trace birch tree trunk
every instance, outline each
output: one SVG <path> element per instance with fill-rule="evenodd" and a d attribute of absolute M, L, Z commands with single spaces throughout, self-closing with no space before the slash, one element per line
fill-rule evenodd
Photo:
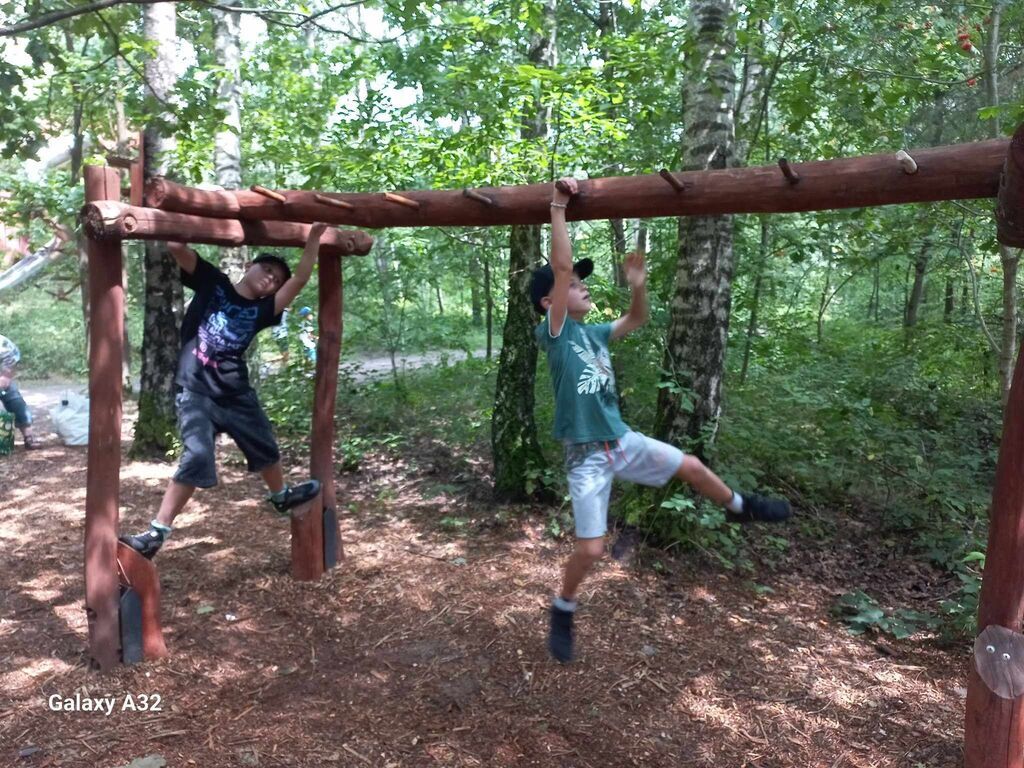
<path fill-rule="evenodd" d="M 733 224 L 731 216 L 686 217 L 679 220 L 679 251 L 663 368 L 668 371 L 676 386 L 659 390 L 656 432 L 668 442 L 680 444 L 702 457 L 715 439 L 721 408 L 721 393 L 729 318 L 733 264 Z M 685 124 L 682 146 L 684 170 L 722 169 L 734 165 L 734 102 L 737 80 L 731 56 L 735 47 L 734 8 L 732 0 L 690 0 L 690 34 L 694 37 L 684 68 L 683 105 Z"/>
<path fill-rule="evenodd" d="M 146 241 L 145 246 L 145 306 L 138 419 L 136 424 L 131 454 L 163 456 L 171 448 L 175 429 L 174 384 L 179 350 L 179 333 L 183 304 L 183 294 L 177 265 L 167 252 L 165 243 Z M 144 37 L 155 45 L 154 54 L 145 63 L 146 98 L 150 105 L 150 113 L 161 114 L 164 123 L 172 124 L 168 100 L 174 88 L 177 75 L 176 3 L 161 3 L 144 6 Z M 167 174 L 176 143 L 173 137 L 166 135 L 168 129 L 152 121 L 145 131 L 145 171 L 147 176 Z"/>
<path fill-rule="evenodd" d="M 216 63 L 223 69 L 218 89 L 218 105 L 224 112 L 224 127 L 215 134 L 214 161 L 217 184 L 227 190 L 240 189 L 242 183 L 241 160 L 241 119 L 242 99 L 240 85 L 240 47 L 239 42 L 241 13 L 215 9 L 211 10 L 214 21 L 214 48 Z M 243 246 L 236 248 L 220 248 L 220 266 L 234 282 L 242 276 L 247 258 L 247 249 Z"/>
<path fill-rule="evenodd" d="M 497 377 L 495 403 L 492 419 L 492 449 L 494 464 L 494 489 L 497 497 L 512 500 L 526 498 L 530 469 L 542 461 L 534 416 L 534 386 L 538 351 L 532 334 L 538 319 L 528 295 L 532 270 L 541 264 L 541 227 L 536 225 L 511 226 L 507 310 Z M 529 61 L 539 67 L 552 67 L 555 62 L 555 16 L 556 0 L 545 0 L 543 29 L 531 36 Z M 532 115 L 524 121 L 521 134 L 526 140 L 546 136 L 548 117 L 541 103 L 535 101 Z"/>

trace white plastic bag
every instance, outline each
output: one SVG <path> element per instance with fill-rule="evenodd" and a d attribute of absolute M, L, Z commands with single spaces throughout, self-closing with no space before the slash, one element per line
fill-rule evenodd
<path fill-rule="evenodd" d="M 77 394 L 66 389 L 62 395 L 61 404 L 49 412 L 55 430 L 64 443 L 69 446 L 83 446 L 88 444 L 89 420 L 89 401 L 88 397 Z"/>

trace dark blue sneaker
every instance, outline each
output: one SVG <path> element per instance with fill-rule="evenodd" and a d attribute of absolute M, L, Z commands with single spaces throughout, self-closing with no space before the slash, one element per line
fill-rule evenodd
<path fill-rule="evenodd" d="M 573 622 L 574 612 L 563 610 L 553 605 L 550 609 L 550 626 L 549 649 L 553 657 L 561 663 L 569 663 L 573 658 Z"/>
<path fill-rule="evenodd" d="M 782 522 L 790 518 L 792 513 L 790 504 L 786 499 L 769 498 L 752 494 L 743 497 L 743 508 L 740 513 L 726 512 L 727 518 L 733 522 L 768 522 L 773 523 Z"/>
<path fill-rule="evenodd" d="M 617 536 L 610 549 L 611 558 L 617 561 L 622 561 L 630 558 L 641 542 L 641 535 L 637 528 L 633 526 L 623 526 L 619 531 Z"/>
<path fill-rule="evenodd" d="M 286 486 L 283 500 L 276 501 L 271 497 L 267 497 L 278 514 L 287 515 L 295 508 L 312 500 L 320 493 L 321 483 L 317 480 L 313 479 L 299 484 Z"/>
<path fill-rule="evenodd" d="M 134 535 L 124 535 L 119 537 L 119 541 L 125 543 L 144 557 L 148 559 L 152 559 L 162 546 L 164 539 L 155 529 L 151 528 L 142 533 Z"/>

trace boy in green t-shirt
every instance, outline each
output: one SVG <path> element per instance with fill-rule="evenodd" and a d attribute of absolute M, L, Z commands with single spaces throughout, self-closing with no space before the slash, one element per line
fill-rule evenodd
<path fill-rule="evenodd" d="M 630 430 L 621 419 L 608 350 L 609 341 L 620 339 L 647 322 L 646 271 L 643 255 L 634 252 L 625 259 L 625 273 L 632 292 L 629 312 L 613 322 L 589 326 L 582 321 L 592 305 L 584 280 L 593 272 L 593 262 L 587 258 L 573 264 L 565 217 L 568 202 L 578 191 L 577 181 L 570 178 L 557 182 L 551 204 L 552 240 L 550 264 L 533 271 L 530 296 L 537 311 L 546 317 L 534 332 L 539 345 L 547 354 L 555 397 L 555 437 L 564 443 L 568 481 L 573 506 L 577 543 L 565 569 L 561 588 L 551 604 L 549 649 L 558 662 L 569 662 L 573 655 L 573 620 L 579 586 L 593 564 L 603 556 L 611 482 L 616 478 L 651 486 L 664 486 L 674 477 L 685 481 L 703 496 L 725 507 L 732 521 L 757 521 L 780 522 L 791 515 L 789 501 L 736 493 L 694 456 L 686 455 L 677 448 Z"/>

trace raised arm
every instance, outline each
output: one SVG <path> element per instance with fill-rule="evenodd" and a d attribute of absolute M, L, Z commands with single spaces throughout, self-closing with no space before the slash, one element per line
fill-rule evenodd
<path fill-rule="evenodd" d="M 550 263 L 554 276 L 554 284 L 550 295 L 551 303 L 548 314 L 550 335 L 556 337 L 560 335 L 566 316 L 569 289 L 573 274 L 572 251 L 567 229 L 566 210 L 569 201 L 578 191 L 577 181 L 572 178 L 565 178 L 556 183 L 551 206 L 552 247 Z"/>
<path fill-rule="evenodd" d="M 645 324 L 649 319 L 649 310 L 646 289 L 646 268 L 644 256 L 639 251 L 635 251 L 626 257 L 624 265 L 626 279 L 631 288 L 631 303 L 628 312 L 613 322 L 611 336 L 612 340 L 621 338 Z"/>
<path fill-rule="evenodd" d="M 183 271 L 190 275 L 195 271 L 198 259 L 198 254 L 193 250 L 183 243 L 173 242 L 168 242 L 168 250 Z"/>
<path fill-rule="evenodd" d="M 302 256 L 292 276 L 275 294 L 275 313 L 279 314 L 292 303 L 299 293 L 309 280 L 319 251 L 321 237 L 329 225 L 322 223 L 313 223 L 310 228 Z"/>

